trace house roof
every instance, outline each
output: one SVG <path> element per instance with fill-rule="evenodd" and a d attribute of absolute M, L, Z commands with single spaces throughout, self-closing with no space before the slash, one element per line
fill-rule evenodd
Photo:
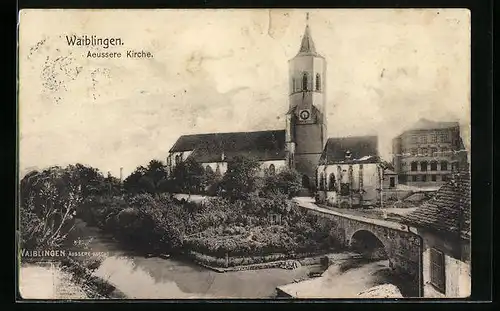
<path fill-rule="evenodd" d="M 378 140 L 377 136 L 357 136 L 354 137 L 329 138 L 325 146 L 322 154 L 320 158 L 320 164 L 358 163 L 376 163 L 380 161 L 380 158 L 378 152 Z M 350 152 L 350 159 L 345 157 L 348 151 Z"/>
<path fill-rule="evenodd" d="M 408 131 L 419 130 L 423 130 L 442 129 L 446 129 L 450 128 L 459 127 L 459 123 L 457 122 L 446 122 L 429 120 L 424 118 L 421 118 L 414 124 L 408 129 Z"/>
<path fill-rule="evenodd" d="M 425 203 L 416 210 L 403 217 L 404 222 L 413 226 L 440 232 L 455 234 L 459 234 L 462 238 L 470 240 L 471 203 L 470 180 L 470 173 L 466 169 L 452 175 L 451 180 L 439 188 L 434 197 Z"/>
<path fill-rule="evenodd" d="M 392 170 L 387 168 L 387 169 L 384 170 L 384 174 L 389 175 L 396 175 L 396 173 Z"/>
<path fill-rule="evenodd" d="M 223 156 L 226 158 L 231 158 L 238 155 L 244 155 L 260 161 L 264 161 L 285 159 L 285 130 L 271 130 L 269 131 L 243 132 L 221 133 L 216 133 L 189 135 L 185 135 L 181 136 L 170 150 L 170 152 L 176 152 L 193 151 L 189 157 L 198 162 L 204 163 L 221 161 Z"/>

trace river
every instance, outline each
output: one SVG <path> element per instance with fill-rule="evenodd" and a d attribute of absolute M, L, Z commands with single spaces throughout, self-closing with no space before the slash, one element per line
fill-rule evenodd
<path fill-rule="evenodd" d="M 276 296 L 276 287 L 294 282 L 294 280 L 306 278 L 310 271 L 317 271 L 322 269 L 318 266 L 305 266 L 292 270 L 278 269 L 266 269 L 220 273 L 210 270 L 189 262 L 171 258 L 165 259 L 154 257 L 147 258 L 143 255 L 135 254 L 124 250 L 110 235 L 103 233 L 100 229 L 88 226 L 83 221 L 78 221 L 74 234 L 78 236 L 83 240 L 91 239 L 89 246 L 92 251 L 109 253 L 94 274 L 107 280 L 128 297 L 132 299 L 174 299 L 197 298 L 201 299 L 244 298 L 271 298 Z"/>

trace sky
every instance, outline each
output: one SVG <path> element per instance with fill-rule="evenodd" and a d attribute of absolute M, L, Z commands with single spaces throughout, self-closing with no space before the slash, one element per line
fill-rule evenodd
<path fill-rule="evenodd" d="M 317 52 L 325 57 L 327 64 L 326 86 L 328 131 L 330 137 L 366 135 L 379 135 L 379 153 L 386 160 L 391 160 L 391 139 L 421 118 L 439 121 L 459 121 L 466 148 L 470 150 L 470 11 L 458 9 L 431 10 L 427 9 L 345 9 L 291 10 L 273 9 L 225 10 L 25 10 L 20 13 L 19 40 L 19 163 L 21 172 L 34 168 L 82 163 L 119 176 L 121 166 L 125 178 L 139 165 L 145 165 L 152 159 L 165 160 L 169 150 L 179 136 L 186 134 L 284 129 L 288 103 L 288 60 L 297 55 L 306 23 L 306 12 L 310 12 L 309 24 Z M 108 49 L 68 46 L 65 35 L 74 35 L 122 38 L 124 45 Z M 88 51 L 122 52 L 122 59 L 95 59 L 87 57 Z M 149 51 L 154 55 L 151 59 L 125 59 L 126 50 Z"/>

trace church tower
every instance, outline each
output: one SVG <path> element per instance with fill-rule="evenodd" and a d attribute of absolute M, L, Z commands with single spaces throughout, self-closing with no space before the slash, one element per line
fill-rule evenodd
<path fill-rule="evenodd" d="M 307 23 L 298 54 L 293 59 L 289 60 L 289 109 L 286 120 L 286 142 L 289 165 L 301 173 L 303 187 L 311 189 L 315 184 L 315 172 L 327 138 L 327 130 L 325 105 L 326 77 L 326 62 L 323 56 L 317 53 L 314 44 L 309 26 L 309 14 L 307 14 Z"/>

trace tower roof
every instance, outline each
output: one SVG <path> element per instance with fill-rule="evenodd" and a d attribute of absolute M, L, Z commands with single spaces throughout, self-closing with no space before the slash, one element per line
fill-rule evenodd
<path fill-rule="evenodd" d="M 315 47 L 312 38 L 310 31 L 309 25 L 306 25 L 305 31 L 303 36 L 299 53 L 316 53 Z"/>
<path fill-rule="evenodd" d="M 297 56 L 310 56 L 323 57 L 317 53 L 315 47 L 312 37 L 309 25 L 307 24 L 305 28 L 304 34 L 302 38 L 301 45 L 298 53 Z"/>

